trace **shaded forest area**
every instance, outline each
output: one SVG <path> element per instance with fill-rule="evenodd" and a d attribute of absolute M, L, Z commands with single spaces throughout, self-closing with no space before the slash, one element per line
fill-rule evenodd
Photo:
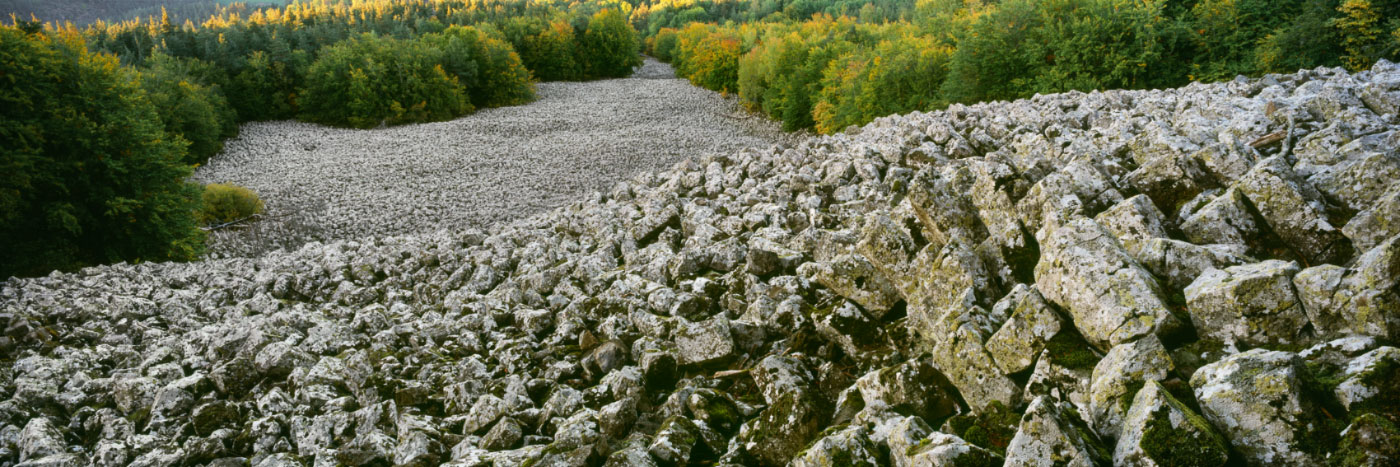
<path fill-rule="evenodd" d="M 36 18 L 46 22 L 64 23 L 69 22 L 79 26 L 84 26 L 99 20 L 112 22 L 162 16 L 162 9 L 178 22 L 187 19 L 196 21 L 227 12 L 238 12 L 245 14 L 264 8 L 279 8 L 287 4 L 287 0 L 70 0 L 0 0 L 0 14 L 13 14 L 20 19 Z"/>

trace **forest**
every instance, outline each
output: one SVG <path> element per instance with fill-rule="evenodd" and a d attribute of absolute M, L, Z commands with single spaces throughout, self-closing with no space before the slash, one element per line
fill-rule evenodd
<path fill-rule="evenodd" d="M 1155 89 L 1324 66 L 1363 70 L 1380 58 L 1400 58 L 1400 0 L 1005 0 L 921 0 L 917 2 L 809 3 L 748 2 L 745 9 L 731 2 L 676 2 L 649 6 L 646 16 L 633 18 L 647 34 L 646 50 L 700 87 L 739 95 L 747 106 L 782 121 L 786 130 L 811 129 L 828 134 L 890 114 L 941 109 L 949 104 L 1018 99 L 1042 93 L 1104 89 Z"/>
<path fill-rule="evenodd" d="M 234 136 L 243 121 L 290 119 L 359 128 L 451 119 L 482 108 L 522 104 L 534 100 L 534 82 L 625 77 L 641 60 L 638 35 L 628 22 L 631 5 L 617 2 L 565 3 L 561 2 L 388 0 L 375 2 L 299 2 L 283 8 L 251 9 L 236 3 L 197 23 L 191 19 L 178 24 L 167 12 L 144 19 L 112 22 L 97 20 L 84 27 L 14 18 L 0 31 L 0 135 L 4 153 L 0 168 L 11 174 L 0 181 L 0 276 L 33 275 L 119 261 L 191 260 L 201 255 L 204 234 L 200 226 L 233 203 L 253 205 L 221 187 L 216 195 L 186 181 L 194 168 L 221 150 L 224 139 Z"/>
<path fill-rule="evenodd" d="M 279 6 L 214 5 L 202 19 L 161 9 L 141 19 L 93 20 L 85 25 L 16 16 L 0 32 L 0 136 L 4 138 L 0 198 L 0 276 L 31 275 L 119 261 L 190 260 L 202 251 L 201 207 L 210 196 L 186 181 L 193 168 L 218 152 L 244 121 L 289 119 L 360 128 L 451 119 L 478 109 L 531 102 L 536 82 L 624 77 L 641 62 L 641 51 L 674 65 L 677 74 L 704 88 L 738 96 L 747 107 L 781 121 L 785 129 L 832 133 L 894 113 L 937 110 L 953 103 L 1005 100 L 1072 90 L 1161 88 L 1321 66 L 1342 66 L 1355 71 L 1400 53 L 1400 0 L 789 0 L 384 0 L 366 1 L 306 0 Z"/>

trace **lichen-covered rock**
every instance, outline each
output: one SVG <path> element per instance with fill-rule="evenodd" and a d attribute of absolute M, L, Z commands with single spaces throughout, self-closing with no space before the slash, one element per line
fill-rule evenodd
<path fill-rule="evenodd" d="M 797 391 L 780 394 L 776 399 L 769 401 L 769 406 L 760 412 L 757 417 L 748 421 L 741 427 L 738 438 L 748 452 L 764 465 L 784 465 L 822 431 L 830 417 L 829 403 L 819 400 L 818 396 L 807 391 Z"/>
<path fill-rule="evenodd" d="M 695 323 L 684 322 L 675 330 L 675 340 L 679 362 L 683 365 L 697 365 L 701 366 L 722 363 L 736 356 L 737 350 L 733 340 L 728 319 L 722 316 L 717 316 L 708 320 Z"/>
<path fill-rule="evenodd" d="M 816 282 L 851 301 L 856 303 L 874 318 L 879 319 L 901 299 L 892 285 L 862 256 L 844 254 L 826 262 L 813 262 L 805 263 L 798 268 L 798 274 Z"/>
<path fill-rule="evenodd" d="M 1021 400 L 1020 387 L 1011 379 L 1004 375 L 984 346 L 981 331 L 969 325 L 962 325 L 954 329 L 951 334 L 935 347 L 932 353 L 932 364 L 956 386 L 970 410 L 977 412 L 981 411 L 994 401 L 1009 406 L 1018 406 Z"/>
<path fill-rule="evenodd" d="M 20 462 L 35 460 L 48 456 L 65 452 L 66 446 L 62 433 L 49 417 L 36 417 L 28 422 L 19 434 L 17 441 Z"/>
<path fill-rule="evenodd" d="M 1214 185 L 1215 181 L 1209 176 L 1199 160 L 1188 154 L 1160 154 L 1125 176 L 1125 182 L 1143 193 L 1160 209 L 1168 212 L 1175 211 L 1177 207 Z"/>
<path fill-rule="evenodd" d="M 964 466 L 993 466 L 1002 465 L 1004 461 L 1001 456 L 984 448 L 971 444 L 956 436 L 939 432 L 933 432 L 916 444 L 907 449 L 906 454 L 909 458 L 906 465 L 913 467 Z M 892 457 L 897 454 L 891 452 Z"/>
<path fill-rule="evenodd" d="M 1107 465 L 1111 462 L 1112 452 L 1104 446 L 1097 436 L 1080 418 L 1075 409 L 1052 398 L 1041 396 L 1032 401 L 1024 414 L 1018 431 L 1008 446 L 1005 458 L 1008 465 L 1038 466 L 1098 466 Z"/>
<path fill-rule="evenodd" d="M 1131 407 L 1123 421 L 1113 457 L 1114 465 L 1123 466 L 1146 467 L 1185 465 L 1225 465 L 1229 458 L 1229 444 L 1210 424 L 1205 418 L 1195 413 L 1185 404 L 1176 399 L 1166 388 L 1156 381 L 1148 380 L 1132 399 Z"/>
<path fill-rule="evenodd" d="M 906 298 L 910 291 L 914 290 L 916 283 L 911 280 L 909 267 L 912 259 L 919 249 L 910 233 L 884 212 L 874 212 L 867 215 L 860 229 L 861 238 L 854 248 L 866 259 Z"/>
<path fill-rule="evenodd" d="M 1096 432 L 1105 439 L 1117 439 L 1124 420 L 1137 390 L 1149 381 L 1161 381 L 1170 377 L 1174 369 L 1172 360 L 1159 339 L 1154 336 L 1148 336 L 1133 342 L 1115 346 L 1096 364 L 1092 373 L 1089 394 L 1090 415 Z"/>
<path fill-rule="evenodd" d="M 987 230 L 976 207 L 964 193 L 959 192 L 950 180 L 933 170 L 924 169 L 918 172 L 910 183 L 908 201 L 919 219 L 925 233 L 924 236 L 936 249 L 955 240 L 971 243 L 979 242 L 987 237 Z"/>
<path fill-rule="evenodd" d="M 1299 272 L 1294 281 L 1301 302 L 1318 335 L 1326 339 L 1347 335 L 1365 335 L 1383 338 L 1393 338 L 1400 335 L 1400 293 L 1394 286 L 1400 283 L 1400 237 L 1394 237 L 1362 255 L 1350 269 L 1329 265 L 1316 266 Z"/>
<path fill-rule="evenodd" d="M 1350 361 L 1346 366 L 1341 376 L 1342 380 L 1334 390 L 1337 400 L 1352 414 L 1375 412 L 1394 420 L 1400 420 L 1400 348 L 1386 346 L 1380 347 Z"/>
<path fill-rule="evenodd" d="M 899 419 L 891 425 L 886 433 L 885 440 L 886 447 L 888 448 L 890 464 L 895 467 L 910 467 L 914 448 L 920 444 L 929 434 L 935 432 L 922 418 L 915 416 L 908 416 Z"/>
<path fill-rule="evenodd" d="M 1049 341 L 1039 356 L 1024 389 L 1024 398 L 1029 399 L 1040 396 L 1048 396 L 1054 399 L 1071 403 L 1084 418 L 1085 424 L 1090 422 L 1089 394 L 1093 369 L 1101 358 L 1086 342 L 1075 333 L 1062 331 Z"/>
<path fill-rule="evenodd" d="M 1206 271 L 1185 289 L 1186 304 L 1199 336 L 1228 344 L 1240 344 L 1252 346 L 1296 343 L 1308 322 L 1307 315 L 1294 290 L 1293 277 L 1299 270 L 1297 263 L 1275 260 Z"/>
<path fill-rule="evenodd" d="M 1163 238 L 1169 236 L 1164 226 L 1163 215 L 1147 196 L 1137 195 L 1116 204 L 1095 217 L 1095 221 L 1108 231 L 1115 235 L 1130 255 L 1139 258 L 1138 252 L 1146 241 L 1153 238 Z"/>
<path fill-rule="evenodd" d="M 1019 284 L 995 305 L 992 314 L 1008 317 L 1006 322 L 987 339 L 985 347 L 999 368 L 1006 374 L 1018 373 L 1031 367 L 1035 362 L 1035 358 L 1049 341 L 1058 333 L 1063 325 L 1060 317 L 1034 288 Z"/>
<path fill-rule="evenodd" d="M 1318 436 L 1315 432 L 1325 429 L 1314 404 L 1304 396 L 1302 359 L 1293 353 L 1255 349 L 1247 352 L 1235 354 L 1201 368 L 1192 376 L 1190 383 L 1204 415 L 1229 440 L 1236 451 L 1251 465 L 1319 465 L 1322 461 L 1319 453 L 1305 449 L 1310 437 Z"/>
<path fill-rule="evenodd" d="M 691 453 L 701 441 L 699 431 L 693 422 L 686 418 L 673 416 L 665 420 L 656 434 L 648 450 L 652 457 L 665 465 L 685 465 L 690 461 Z"/>
<path fill-rule="evenodd" d="M 926 420 L 939 420 L 955 414 L 959 410 L 956 391 L 946 377 L 927 362 L 920 360 L 911 360 L 897 365 L 870 372 L 857 380 L 855 386 L 860 391 L 862 400 L 867 408 L 874 407 L 887 408 L 903 414 L 914 415 Z"/>
<path fill-rule="evenodd" d="M 1260 234 L 1260 224 L 1256 222 L 1256 215 L 1247 198 L 1238 188 L 1232 187 L 1213 199 L 1181 222 L 1181 230 L 1189 240 L 1197 244 L 1228 244 L 1243 245 L 1256 244 Z"/>
<path fill-rule="evenodd" d="M 987 314 L 967 313 L 968 309 L 977 305 L 984 299 L 991 296 L 994 277 L 977 253 L 959 240 L 953 240 L 931 257 L 932 245 L 920 252 L 911 268 L 918 272 L 917 290 L 906 294 L 910 325 L 925 341 L 936 345 L 944 340 L 951 330 L 949 327 L 959 324 L 961 317 L 974 318 L 988 318 Z M 1001 324 L 998 320 L 978 319 L 975 324 L 989 334 Z"/>
<path fill-rule="evenodd" d="M 522 439 L 523 435 L 522 427 L 517 421 L 512 418 L 506 417 L 497 422 L 481 439 L 480 444 L 481 448 L 492 451 L 500 451 L 514 448 L 517 443 Z"/>
<path fill-rule="evenodd" d="M 505 401 L 493 395 L 487 394 L 477 399 L 470 409 L 465 419 L 463 428 L 464 432 L 469 434 L 483 432 L 492 426 L 507 411 L 508 407 Z"/>
<path fill-rule="evenodd" d="M 802 253 L 789 249 L 774 241 L 763 237 L 756 237 L 748 244 L 746 262 L 748 272 L 760 276 L 765 276 L 796 267 L 803 259 Z"/>
<path fill-rule="evenodd" d="M 877 467 L 885 464 L 880 451 L 870 440 L 869 430 L 862 426 L 849 426 L 834 431 L 812 443 L 810 447 L 792 459 L 789 465 L 796 467 L 861 466 Z"/>
<path fill-rule="evenodd" d="M 847 353 L 853 355 L 861 355 L 868 351 L 884 347 L 886 343 L 883 329 L 877 321 L 851 302 L 843 302 L 829 309 L 814 311 L 811 316 L 817 331 L 829 340 L 838 344 Z"/>
<path fill-rule="evenodd" d="M 1342 232 L 1351 240 L 1358 251 L 1367 251 L 1377 246 L 1390 238 L 1400 234 L 1400 185 L 1393 185 L 1365 208 L 1352 217 L 1342 228 Z"/>
<path fill-rule="evenodd" d="M 1237 186 L 1257 210 L 1268 225 L 1285 243 L 1295 249 L 1311 264 L 1329 263 L 1340 264 L 1349 259 L 1353 252 L 1351 243 L 1339 230 L 1328 222 L 1327 212 L 1320 193 L 1293 171 L 1284 158 L 1276 156 L 1260 162 L 1242 178 Z"/>
<path fill-rule="evenodd" d="M 1151 334 L 1167 334 L 1175 331 L 1181 324 L 1164 302 L 1162 292 L 1151 274 L 1128 255 L 1113 235 L 1093 221 L 1080 218 L 1056 229 L 1041 246 L 1041 259 L 1035 269 L 1036 285 L 1045 298 L 1065 308 L 1073 318 L 1073 322 L 1085 339 L 1101 350 Z"/>
<path fill-rule="evenodd" d="M 1345 207 L 1356 210 L 1367 209 L 1392 186 L 1393 181 L 1400 177 L 1400 160 L 1393 154 L 1368 150 L 1348 151 L 1344 148 L 1338 152 L 1345 154 L 1344 159 L 1315 172 L 1308 177 L 1309 182 L 1330 199 L 1334 199 Z M 1393 141 L 1389 147 L 1382 150 L 1394 151 Z"/>

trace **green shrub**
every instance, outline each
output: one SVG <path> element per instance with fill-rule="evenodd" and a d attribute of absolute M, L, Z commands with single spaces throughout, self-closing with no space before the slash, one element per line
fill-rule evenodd
<path fill-rule="evenodd" d="M 670 28 L 663 28 L 649 41 L 649 52 L 655 58 L 664 62 L 671 62 L 673 58 L 673 54 L 677 41 L 677 30 Z"/>
<path fill-rule="evenodd" d="M 0 75 L 6 83 L 0 91 L 0 189 L 0 276 L 34 275 L 117 261 L 191 260 L 203 250 L 202 233 L 195 225 L 195 211 L 198 205 L 198 187 L 185 182 L 192 168 L 184 162 L 186 141 L 166 135 L 159 116 L 129 69 L 120 68 L 116 56 L 89 52 L 82 38 L 67 32 L 47 34 L 32 28 L 0 26 Z"/>
<path fill-rule="evenodd" d="M 561 20 L 550 22 L 540 18 L 528 17 L 517 17 L 506 21 L 503 28 L 506 35 L 525 66 L 541 81 L 560 81 L 578 79 L 583 72 L 576 60 L 577 52 L 577 44 L 575 30 L 569 23 Z"/>
<path fill-rule="evenodd" d="M 430 46 L 422 41 L 393 39 L 366 34 L 324 49 L 321 56 L 311 65 L 300 101 L 302 118 L 312 122 L 366 128 L 378 125 L 449 120 L 474 109 L 457 78 L 444 70 L 444 54 L 441 48 Z"/>
<path fill-rule="evenodd" d="M 250 217 L 264 211 L 264 204 L 255 192 L 239 185 L 215 183 L 204 186 L 202 197 L 203 205 L 199 214 L 200 222 L 206 225 L 212 225 L 232 222 Z"/>
<path fill-rule="evenodd" d="M 630 75 L 634 67 L 643 63 L 639 54 L 639 42 L 636 32 L 619 10 L 605 9 L 595 14 L 589 19 L 588 26 L 580 41 L 579 52 L 583 57 L 581 61 L 588 78 L 616 78 Z"/>

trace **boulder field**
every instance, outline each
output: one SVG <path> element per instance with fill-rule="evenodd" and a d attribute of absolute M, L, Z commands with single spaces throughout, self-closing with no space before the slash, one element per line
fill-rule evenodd
<path fill-rule="evenodd" d="M 659 465 L 934 466 L 947 465 L 1396 465 L 1400 458 L 1400 115 L 1400 66 L 1383 62 L 1360 74 L 1324 69 L 1166 90 L 1068 93 L 889 117 L 841 134 L 687 160 L 664 172 L 647 172 L 553 211 L 487 229 L 309 244 L 295 251 L 191 263 L 118 265 L 6 282 L 1 286 L 0 463 L 31 465 Z"/>

